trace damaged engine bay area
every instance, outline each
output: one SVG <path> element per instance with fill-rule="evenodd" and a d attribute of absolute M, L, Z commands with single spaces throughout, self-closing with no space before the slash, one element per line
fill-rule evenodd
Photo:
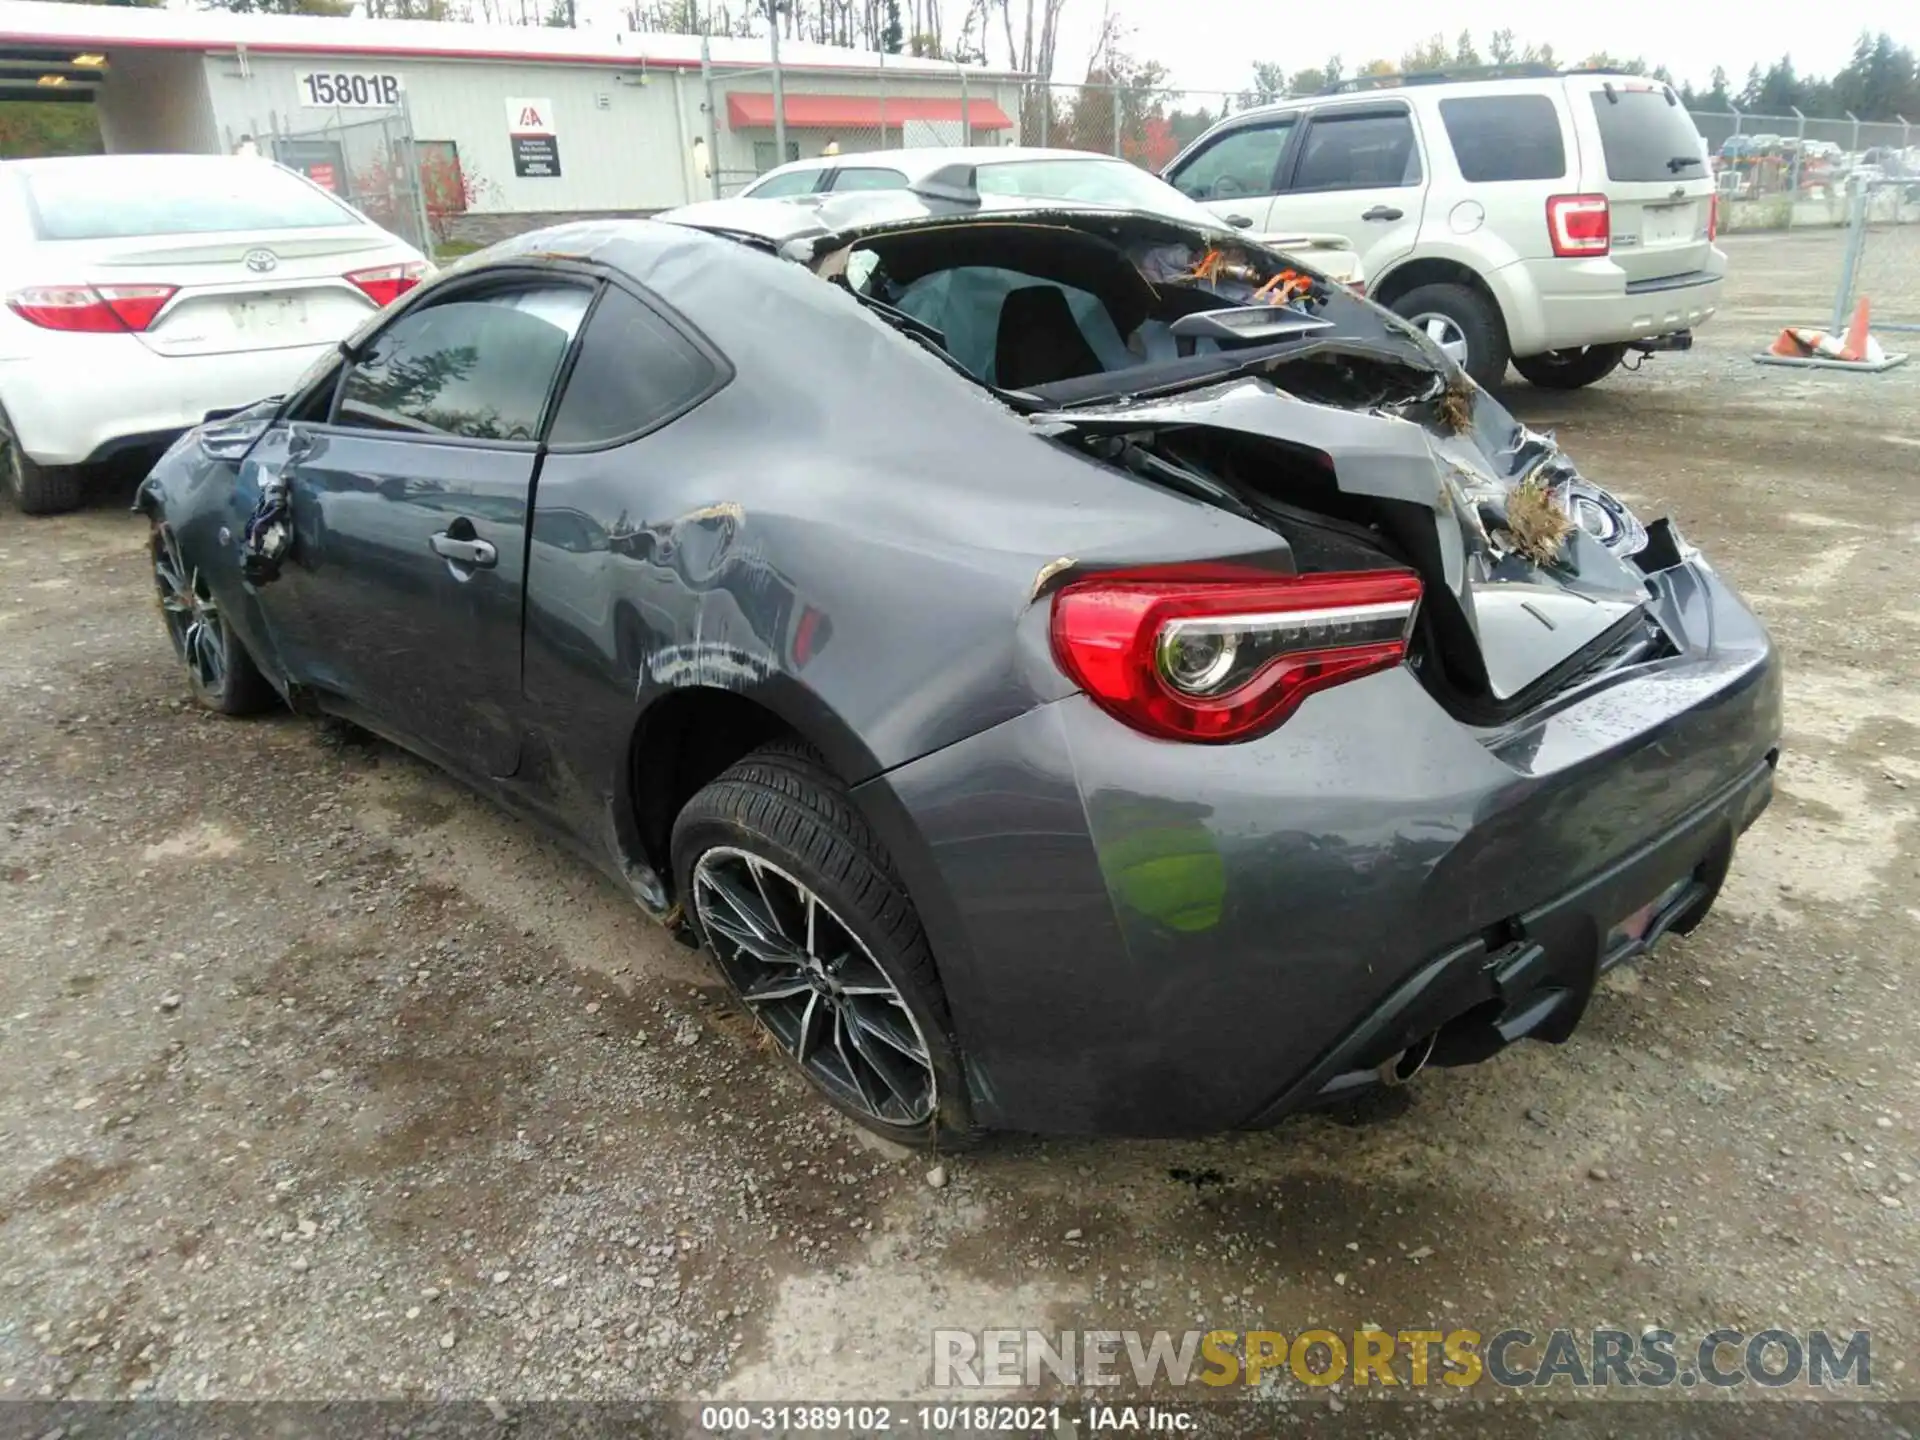
<path fill-rule="evenodd" d="M 1682 562 L 1686 548 L 1665 520 L 1647 528 L 1615 497 L 1583 478 L 1550 435 L 1529 430 L 1400 319 L 1256 246 L 1225 246 L 1162 219 L 1064 214 L 1005 220 L 974 219 L 816 244 L 814 269 L 1028 419 L 1040 434 L 1127 475 L 1234 513 L 1282 535 L 1300 574 L 1410 568 L 1425 589 L 1410 663 L 1431 691 L 1461 718 L 1496 724 L 1598 673 L 1677 652 L 1685 641 L 1651 577 Z"/>

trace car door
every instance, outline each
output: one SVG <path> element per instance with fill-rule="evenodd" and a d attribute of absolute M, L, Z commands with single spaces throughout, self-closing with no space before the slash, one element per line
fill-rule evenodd
<path fill-rule="evenodd" d="M 1426 190 L 1426 169 L 1416 120 L 1405 101 L 1368 101 L 1323 107 L 1311 113 L 1288 158 L 1286 176 L 1267 218 L 1268 231 L 1333 232 L 1344 236 L 1360 251 L 1367 277 L 1379 276 L 1414 247 L 1421 223 Z"/>
<path fill-rule="evenodd" d="M 534 271 L 490 273 L 432 293 L 354 348 L 317 423 L 296 421 L 263 437 L 257 463 L 285 473 L 296 537 L 280 579 L 262 589 L 263 611 L 277 653 L 290 676 L 381 731 L 475 774 L 509 776 L 517 763 L 523 572 L 527 521 L 542 429 L 559 372 L 596 289 L 585 277 Z"/>
<path fill-rule="evenodd" d="M 1204 141 L 1171 164 L 1164 177 L 1184 194 L 1202 204 L 1233 226 L 1258 236 L 1271 232 L 1270 211 L 1298 117 L 1296 113 L 1283 113 L 1236 125 Z"/>

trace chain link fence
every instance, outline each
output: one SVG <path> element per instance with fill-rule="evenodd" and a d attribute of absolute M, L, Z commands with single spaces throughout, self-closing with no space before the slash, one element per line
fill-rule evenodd
<path fill-rule="evenodd" d="M 275 159 L 343 199 L 379 225 L 431 255 L 435 238 L 429 215 L 429 191 L 434 189 L 433 160 L 418 153 L 406 111 L 397 109 L 370 119 L 346 120 L 338 115 L 319 129 L 272 131 L 261 147 Z M 435 196 L 436 206 L 446 198 Z"/>
<path fill-rule="evenodd" d="M 1022 83 L 965 66 L 917 62 L 893 68 L 883 66 L 851 78 L 845 71 L 823 77 L 804 67 L 722 65 L 703 59 L 705 135 L 701 135 L 704 177 L 714 198 L 734 195 L 777 166 L 800 159 L 918 147 L 1013 143 L 1019 126 L 1014 115 Z"/>
<path fill-rule="evenodd" d="M 1708 147 L 1721 200 L 1723 228 L 1728 231 L 1850 225 L 1852 213 L 1850 197 L 1858 188 L 1889 180 L 1920 179 L 1920 151 L 1913 125 L 1903 121 L 1875 122 L 1761 114 L 1736 110 L 1721 112 L 1689 112 Z"/>
<path fill-rule="evenodd" d="M 1870 302 L 1872 328 L 1876 331 L 1920 332 L 1920 175 L 1910 179 L 1877 179 L 1854 185 L 1847 196 L 1850 219 L 1846 251 L 1831 318 L 1831 333 L 1842 333 L 1860 299 Z"/>

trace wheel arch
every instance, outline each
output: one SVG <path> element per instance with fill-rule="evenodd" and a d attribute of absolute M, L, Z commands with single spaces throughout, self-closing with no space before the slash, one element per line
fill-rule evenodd
<path fill-rule="evenodd" d="M 674 820 L 695 793 L 737 761 L 759 747 L 780 739 L 798 739 L 814 749 L 829 772 L 850 789 L 881 769 L 872 751 L 844 720 L 813 692 L 783 677 L 750 690 L 694 683 L 661 691 L 636 717 L 626 749 L 624 842 L 659 878 L 670 905 L 676 901 L 669 843 Z"/>
<path fill-rule="evenodd" d="M 1492 303 L 1505 324 L 1504 308 L 1498 295 L 1477 269 L 1455 258 L 1429 255 L 1403 261 L 1391 268 L 1368 286 L 1368 297 L 1389 308 L 1401 297 L 1422 286 L 1433 284 L 1456 284 L 1474 290 Z"/>

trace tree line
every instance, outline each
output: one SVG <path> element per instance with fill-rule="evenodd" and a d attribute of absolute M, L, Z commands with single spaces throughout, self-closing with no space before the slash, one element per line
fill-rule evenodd
<path fill-rule="evenodd" d="M 1754 64 L 1741 88 L 1733 89 L 1724 67 L 1715 67 L 1704 90 L 1687 81 L 1676 82 L 1666 66 L 1600 51 L 1577 59 L 1558 56 L 1551 44 L 1520 44 L 1510 28 L 1493 31 L 1483 52 L 1466 29 L 1451 44 L 1439 33 L 1403 52 L 1397 62 L 1379 57 L 1348 73 L 1337 54 L 1320 67 L 1290 69 L 1280 62 L 1256 62 L 1245 98 L 1257 104 L 1287 95 L 1312 94 L 1353 76 L 1440 71 L 1477 66 L 1527 63 L 1622 70 L 1672 84 L 1686 108 L 1707 111 L 1743 110 L 1786 117 L 1796 108 L 1810 118 L 1844 119 L 1849 112 L 1862 121 L 1920 120 L 1920 66 L 1911 47 L 1896 44 L 1887 32 L 1861 32 L 1848 63 L 1830 77 L 1800 76 L 1789 54 L 1764 69 Z"/>

